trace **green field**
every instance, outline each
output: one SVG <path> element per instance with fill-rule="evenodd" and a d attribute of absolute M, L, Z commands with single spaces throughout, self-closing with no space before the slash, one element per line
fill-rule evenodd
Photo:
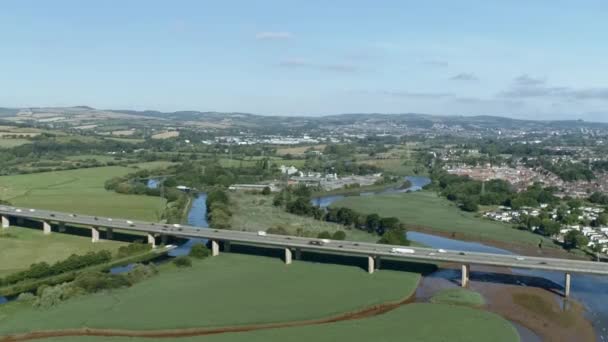
<path fill-rule="evenodd" d="M 494 314 L 475 309 L 446 305 L 417 303 L 406 305 L 382 315 L 364 319 L 339 322 L 331 324 L 287 328 L 184 338 L 175 338 L 170 340 L 182 342 L 257 342 L 278 341 L 301 342 L 332 342 L 337 341 L 360 342 L 392 342 L 405 341 L 428 342 L 485 342 L 489 340 L 496 342 L 515 342 L 521 340 L 516 330 L 509 322 Z M 103 341 L 116 342 L 164 342 L 170 339 L 154 338 L 120 338 L 98 337 L 75 337 L 71 338 L 53 338 L 44 341 L 55 342 L 99 342 Z"/>
<path fill-rule="evenodd" d="M 295 235 L 299 228 L 302 231 L 307 232 L 312 236 L 316 236 L 319 232 L 326 231 L 332 233 L 342 229 L 346 232 L 346 239 L 351 240 L 374 242 L 378 240 L 378 236 L 373 235 L 356 229 L 350 229 L 346 230 L 342 225 L 323 221 L 316 220 L 311 217 L 300 216 L 288 213 L 284 209 L 272 206 L 273 196 L 254 195 L 241 192 L 233 192 L 229 194 L 233 205 L 231 208 L 233 212 L 232 223 L 233 229 L 251 231 L 265 230 L 271 227 L 278 226 L 284 227 L 287 231 Z"/>
<path fill-rule="evenodd" d="M 26 144 L 31 143 L 31 140 L 18 138 L 1 138 L 0 136 L 0 148 L 10 148 Z"/>
<path fill-rule="evenodd" d="M 0 177 L 0 199 L 10 201 L 13 205 L 102 216 L 121 217 L 153 221 L 157 221 L 161 211 L 166 204 L 158 197 L 119 194 L 105 190 L 103 186 L 105 181 L 110 178 L 127 174 L 136 170 L 132 168 L 120 167 L 102 167 L 92 168 Z M 142 167 L 157 168 L 165 162 L 154 162 L 150 163 L 138 164 Z"/>
<path fill-rule="evenodd" d="M 331 205 L 337 207 L 348 207 L 362 213 L 374 213 L 388 217 L 393 216 L 398 218 L 406 224 L 425 227 L 439 232 L 450 233 L 461 233 L 467 238 L 536 245 L 541 237 L 531 233 L 514 229 L 509 225 L 491 221 L 476 217 L 471 213 L 464 212 L 451 202 L 428 191 L 421 191 L 412 193 L 394 194 L 369 197 L 347 197 Z M 554 244 L 546 238 L 543 245 L 550 246 Z"/>
<path fill-rule="evenodd" d="M 359 267 L 307 262 L 296 262 L 287 266 L 279 258 L 275 258 L 222 253 L 219 257 L 195 262 L 191 269 L 177 269 L 171 264 L 164 265 L 158 276 L 128 288 L 76 298 L 52 308 L 43 310 L 34 308 L 26 303 L 15 302 L 0 306 L 0 334 L 39 330 L 82 327 L 128 329 L 138 330 L 228 326 L 315 319 L 328 317 L 383 303 L 401 301 L 414 293 L 420 278 L 419 274 L 385 270 L 369 275 Z"/>
<path fill-rule="evenodd" d="M 113 252 L 125 243 L 114 241 L 103 240 L 99 243 L 91 243 L 91 239 L 87 237 L 65 234 L 54 233 L 48 236 L 43 234 L 41 230 L 11 226 L 11 227 L 4 231 L 11 236 L 0 236 L 0 277 L 18 271 L 28 268 L 33 263 L 44 261 L 48 263 L 53 263 L 66 258 L 72 254 L 84 254 L 90 251 L 97 251 L 105 249 Z"/>

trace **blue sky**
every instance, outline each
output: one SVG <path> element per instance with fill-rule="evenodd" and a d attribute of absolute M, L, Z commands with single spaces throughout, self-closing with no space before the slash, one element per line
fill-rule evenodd
<path fill-rule="evenodd" d="M 280 115 L 314 115 L 369 112 L 400 113 L 410 112 L 452 115 L 499 115 L 523 118 L 554 119 L 562 118 L 608 121 L 608 1 L 514 0 L 406 1 L 309 0 L 303 1 L 151 1 L 48 1 L 8 0 L 0 2 L 0 106 L 54 106 L 87 105 L 99 108 L 222 111 L 235 111 Z"/>

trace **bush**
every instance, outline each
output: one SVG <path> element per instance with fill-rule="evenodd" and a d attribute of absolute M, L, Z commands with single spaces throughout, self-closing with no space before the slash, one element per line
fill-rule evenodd
<path fill-rule="evenodd" d="M 20 294 L 19 294 L 16 300 L 19 301 L 32 301 L 36 299 L 36 296 L 33 294 L 29 292 L 25 292 Z"/>
<path fill-rule="evenodd" d="M 275 225 L 275 226 L 268 228 L 266 232 L 269 234 L 282 235 L 290 235 L 286 228 L 280 225 Z"/>
<path fill-rule="evenodd" d="M 330 233 L 326 231 L 324 231 L 320 232 L 317 236 L 317 238 L 322 239 L 330 239 L 332 237 Z"/>
<path fill-rule="evenodd" d="M 125 275 L 130 285 L 132 285 L 157 274 L 158 272 L 157 267 L 152 264 L 145 265 L 143 264 L 136 264 L 131 271 L 127 272 Z"/>
<path fill-rule="evenodd" d="M 173 261 L 174 264 L 178 267 L 190 267 L 192 266 L 192 262 L 190 258 L 186 256 L 177 256 Z"/>
<path fill-rule="evenodd" d="M 336 231 L 332 236 L 331 238 L 334 240 L 345 240 L 346 236 L 346 233 L 343 231 Z"/>
<path fill-rule="evenodd" d="M 130 284 L 127 279 L 126 276 L 118 274 L 111 274 L 100 272 L 87 272 L 79 275 L 77 277 L 72 283 L 75 287 L 81 288 L 87 292 L 91 293 L 106 289 L 110 289 L 124 287 L 129 286 Z"/>
<path fill-rule="evenodd" d="M 209 256 L 210 256 L 211 252 L 206 246 L 200 243 L 198 243 L 193 245 L 190 251 L 189 256 L 192 257 L 199 259 L 203 259 Z"/>
<path fill-rule="evenodd" d="M 385 233 L 382 237 L 377 243 L 385 244 L 396 245 L 401 245 L 408 246 L 410 243 L 406 236 L 406 229 L 394 229 Z"/>
<path fill-rule="evenodd" d="M 141 242 L 143 241 L 138 241 L 125 246 L 121 246 L 118 250 L 117 255 L 118 258 L 124 258 L 133 255 L 143 253 L 152 249 L 152 246 L 149 244 Z"/>

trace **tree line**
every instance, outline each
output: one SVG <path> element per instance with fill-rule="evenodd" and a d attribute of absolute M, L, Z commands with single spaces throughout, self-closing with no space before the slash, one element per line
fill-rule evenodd
<path fill-rule="evenodd" d="M 404 224 L 400 222 L 398 218 L 392 217 L 381 217 L 377 214 L 363 214 L 355 211 L 349 208 L 337 208 L 333 207 L 326 209 L 321 208 L 312 204 L 311 197 L 311 190 L 307 187 L 302 185 L 288 187 L 276 194 L 273 200 L 273 205 L 284 208 L 288 212 L 296 215 L 313 217 L 318 220 L 337 223 L 349 228 L 359 229 L 381 237 L 379 241 L 381 243 L 400 245 L 408 245 L 409 242 L 406 237 L 406 229 Z"/>
<path fill-rule="evenodd" d="M 102 264 L 111 261 L 112 257 L 111 253 L 106 250 L 96 252 L 92 252 L 82 255 L 73 254 L 66 259 L 55 263 L 51 265 L 45 262 L 34 263 L 26 270 L 8 275 L 0 280 L 0 286 L 4 286 L 14 284 L 29 279 L 39 279 L 72 271 L 84 268 L 89 266 Z"/>

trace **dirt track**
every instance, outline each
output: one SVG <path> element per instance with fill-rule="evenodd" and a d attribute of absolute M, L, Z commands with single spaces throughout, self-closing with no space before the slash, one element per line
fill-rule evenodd
<path fill-rule="evenodd" d="M 214 328 L 194 328 L 162 330 L 148 330 L 144 331 L 132 330 L 103 329 L 93 328 L 84 328 L 40 331 L 20 334 L 8 335 L 0 338 L 0 342 L 10 342 L 27 341 L 57 337 L 93 336 L 106 337 L 129 337 L 152 338 L 173 338 L 197 336 L 237 332 L 241 332 L 270 329 L 291 327 L 306 326 L 360 319 L 382 314 L 390 311 L 402 305 L 411 303 L 413 296 L 404 300 L 396 302 L 392 302 L 376 305 L 356 311 L 335 316 L 320 319 L 288 322 L 224 327 Z"/>

